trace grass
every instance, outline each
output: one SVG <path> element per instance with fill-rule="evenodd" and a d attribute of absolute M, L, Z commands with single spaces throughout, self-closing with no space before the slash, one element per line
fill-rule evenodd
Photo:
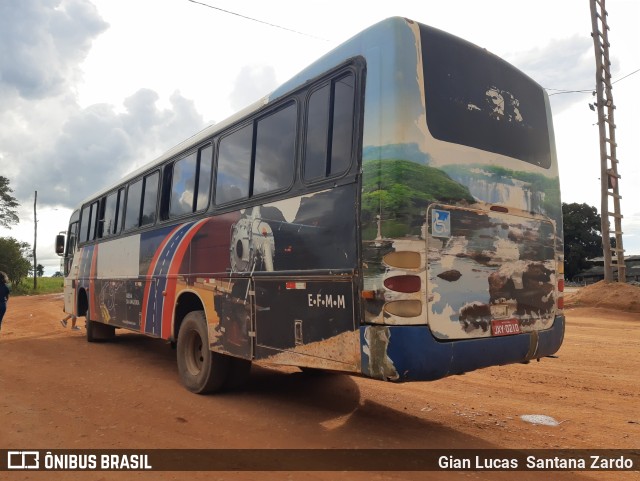
<path fill-rule="evenodd" d="M 16 287 L 12 287 L 11 296 L 33 295 L 37 295 L 57 293 L 63 293 L 63 277 L 37 277 L 37 289 L 34 291 L 33 284 L 33 277 L 29 277 L 22 280 L 22 282 Z"/>

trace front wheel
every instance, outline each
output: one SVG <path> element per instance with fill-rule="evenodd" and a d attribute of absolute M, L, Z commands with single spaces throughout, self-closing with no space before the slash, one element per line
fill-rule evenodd
<path fill-rule="evenodd" d="M 213 352 L 209 348 L 207 326 L 204 311 L 192 311 L 185 317 L 179 332 L 177 344 L 177 359 L 179 375 L 184 386 L 193 393 L 203 394 L 220 390 L 223 386 L 227 378 L 229 370 L 229 357 Z"/>
<path fill-rule="evenodd" d="M 97 342 L 113 340 L 115 337 L 115 327 L 104 324 L 90 319 L 90 311 L 87 307 L 86 318 L 86 338 L 88 342 Z"/>

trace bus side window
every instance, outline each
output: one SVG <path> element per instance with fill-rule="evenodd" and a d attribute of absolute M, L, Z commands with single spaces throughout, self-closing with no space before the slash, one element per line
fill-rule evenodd
<path fill-rule="evenodd" d="M 353 143 L 355 86 L 355 79 L 353 74 L 350 74 L 333 81 L 334 93 L 334 101 L 332 131 L 332 147 L 328 175 L 335 175 L 343 173 L 348 169 L 351 162 L 352 147 Z"/>
<path fill-rule="evenodd" d="M 159 172 L 154 172 L 153 174 L 149 175 L 144 178 L 144 192 L 141 216 L 140 226 L 154 224 L 157 216 L 157 202 L 159 178 Z"/>
<path fill-rule="evenodd" d="M 86 242 L 88 239 L 89 230 L 90 216 L 90 206 L 88 205 L 82 209 L 81 223 L 80 236 L 80 242 Z"/>
<path fill-rule="evenodd" d="M 86 206 L 82 209 L 81 230 L 81 236 L 80 241 L 85 242 L 90 241 L 94 239 L 96 234 L 96 227 L 98 220 L 98 211 L 99 203 L 96 201 L 91 204 Z"/>
<path fill-rule="evenodd" d="M 215 198 L 216 204 L 221 204 L 248 197 L 249 193 L 253 133 L 253 124 L 249 124 L 222 138 L 219 145 Z"/>
<path fill-rule="evenodd" d="M 315 181 L 344 173 L 350 166 L 353 141 L 354 121 L 355 77 L 352 72 L 335 79 L 312 92 L 307 103 L 307 115 L 304 170 L 303 175 L 305 181 Z"/>
<path fill-rule="evenodd" d="M 64 273 L 65 277 L 69 275 L 73 261 L 73 257 L 75 252 L 77 236 L 78 226 L 78 222 L 74 222 L 70 224 L 68 232 L 66 249 L 65 256 Z"/>
<path fill-rule="evenodd" d="M 296 103 L 291 103 L 285 107 L 257 121 L 256 126 L 256 139 L 252 196 L 288 187 L 293 182 L 294 169 L 297 114 Z"/>
<path fill-rule="evenodd" d="M 193 212 L 194 197 L 196 181 L 197 165 L 197 153 L 195 152 L 175 162 L 173 166 L 172 181 L 170 203 L 169 217 L 176 217 Z"/>
<path fill-rule="evenodd" d="M 119 233 L 118 218 L 118 212 L 120 204 L 120 198 L 124 189 L 119 189 L 119 190 L 108 195 L 104 200 L 104 210 L 102 220 L 102 229 L 100 235 L 102 237 L 110 237 Z"/>
<path fill-rule="evenodd" d="M 162 218 L 167 219 L 165 212 L 169 211 L 168 218 L 178 217 L 187 214 L 204 210 L 208 207 L 211 188 L 212 160 L 213 147 L 208 145 L 178 160 L 172 165 L 165 166 L 165 178 L 170 179 L 165 182 L 165 189 L 170 189 L 170 195 L 168 201 L 163 197 Z"/>
<path fill-rule="evenodd" d="M 124 220 L 124 230 L 126 231 L 139 226 L 139 221 L 142 192 L 142 178 L 128 186 L 127 195 L 125 219 Z"/>
<path fill-rule="evenodd" d="M 327 146 L 330 106 L 330 85 L 327 85 L 313 92 L 310 97 L 307 106 L 307 127 L 305 149 L 304 180 L 310 180 L 324 178 L 326 174 L 327 152 Z"/>
<path fill-rule="evenodd" d="M 129 185 L 127 195 L 126 210 L 124 224 L 124 231 L 150 224 L 155 222 L 157 215 L 157 202 L 159 178 L 159 172 L 155 172 Z"/>
<path fill-rule="evenodd" d="M 123 187 L 118 190 L 117 206 L 116 211 L 114 231 L 114 235 L 120 234 L 122 227 L 122 221 L 124 214 L 124 202 L 125 188 Z"/>
<path fill-rule="evenodd" d="M 213 147 L 209 145 L 200 150 L 198 169 L 198 187 L 196 193 L 196 202 L 194 207 L 194 211 L 199 211 L 208 208 L 211 189 L 212 175 Z"/>

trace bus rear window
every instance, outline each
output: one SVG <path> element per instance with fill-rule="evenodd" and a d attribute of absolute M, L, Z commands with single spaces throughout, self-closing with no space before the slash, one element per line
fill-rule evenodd
<path fill-rule="evenodd" d="M 503 60 L 481 48 L 444 32 L 422 25 L 421 36 L 425 86 L 427 125 L 432 135 L 437 139 L 512 157 L 548 169 L 551 161 L 549 131 L 547 123 L 546 103 L 543 89 L 530 78 Z"/>

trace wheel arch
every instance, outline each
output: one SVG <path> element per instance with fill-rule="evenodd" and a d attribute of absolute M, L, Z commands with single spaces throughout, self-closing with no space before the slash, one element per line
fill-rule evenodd
<path fill-rule="evenodd" d="M 76 314 L 78 317 L 87 316 L 89 306 L 88 301 L 88 296 L 86 290 L 82 288 L 78 290 L 76 304 Z"/>
<path fill-rule="evenodd" d="M 177 340 L 181 326 L 187 314 L 193 311 L 204 311 L 206 316 L 206 311 L 204 303 L 198 294 L 193 291 L 184 291 L 177 297 L 174 313 L 174 320 L 171 340 L 173 341 Z"/>

